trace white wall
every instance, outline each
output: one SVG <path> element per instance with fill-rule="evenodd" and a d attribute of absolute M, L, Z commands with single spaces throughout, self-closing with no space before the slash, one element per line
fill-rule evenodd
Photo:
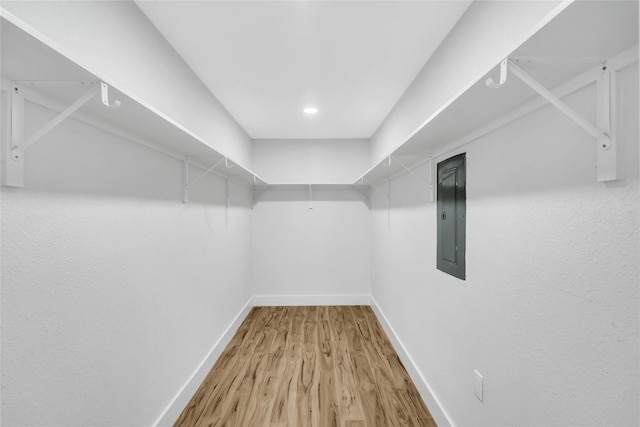
<path fill-rule="evenodd" d="M 111 425 L 148 426 L 154 423 L 250 298 L 250 191 L 233 183 L 227 227 L 224 210 L 224 180 L 208 176 L 192 187 L 189 204 L 182 204 L 182 163 L 69 119 L 27 151 L 25 188 L 2 188 L 2 275 L 1 279 L 2 363 L 2 425 Z M 27 103 L 27 135 L 53 116 L 51 112 Z M 7 135 L 6 114 L 1 115 L 4 142 Z M 7 97 L 3 91 L 3 112 Z"/>
<path fill-rule="evenodd" d="M 381 161 L 401 145 L 427 120 L 437 114 L 511 53 L 545 24 L 568 6 L 574 0 L 522 1 L 484 1 L 474 1 L 469 8 L 428 61 L 372 137 L 371 163 L 375 164 Z"/>
<path fill-rule="evenodd" d="M 335 299 L 316 299 L 320 303 L 356 302 L 346 296 L 369 295 L 371 217 L 367 206 L 354 190 L 313 192 L 313 209 L 309 209 L 308 195 L 307 191 L 279 190 L 267 192 L 254 208 L 252 218 L 252 281 L 256 295 L 289 296 L 341 296 Z M 287 299 L 269 299 L 286 305 Z M 292 299 L 291 301 L 306 301 L 310 300 Z"/>
<path fill-rule="evenodd" d="M 121 91 L 139 103 L 161 115 L 234 161 L 250 168 L 251 139 L 199 79 L 133 2 L 125 1 L 1 1 L 2 15 L 15 24 L 99 78 Z"/>
<path fill-rule="evenodd" d="M 368 168 L 370 156 L 370 141 L 366 139 L 298 140 L 284 139 L 286 140 L 254 140 L 252 146 L 252 164 L 254 169 L 258 174 L 269 182 L 282 183 L 290 182 L 299 183 L 352 183 Z"/>
<path fill-rule="evenodd" d="M 459 280 L 436 270 L 436 204 L 428 202 L 423 183 L 408 173 L 391 182 L 391 222 L 387 225 L 386 200 L 378 194 L 374 199 L 373 222 L 373 267 L 377 273 L 372 283 L 372 294 L 455 426 L 497 426 L 590 425 L 628 426 L 639 424 L 638 343 L 639 295 L 638 64 L 620 72 L 618 128 L 622 181 L 597 184 L 595 169 L 595 143 L 591 137 L 550 106 L 487 135 L 467 147 L 467 281 Z M 589 87 L 567 98 L 569 104 L 595 123 L 595 88 Z M 484 376 L 484 404 L 474 397 L 472 380 L 474 368 Z"/>
<path fill-rule="evenodd" d="M 261 196 L 253 211 L 252 220 L 252 281 L 258 304 L 317 304 L 366 303 L 368 298 L 362 298 L 370 293 L 370 213 L 366 204 L 355 190 L 324 190 L 316 188 L 312 189 L 313 209 L 309 209 L 308 190 L 269 190 Z M 255 171 L 269 182 L 284 183 L 352 183 L 367 167 L 370 155 L 370 145 L 367 139 L 347 139 L 339 140 L 254 140 L 252 163 Z"/>

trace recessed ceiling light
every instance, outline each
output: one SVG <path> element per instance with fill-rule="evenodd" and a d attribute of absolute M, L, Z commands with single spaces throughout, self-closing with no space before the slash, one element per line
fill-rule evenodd
<path fill-rule="evenodd" d="M 307 107 L 303 109 L 304 113 L 312 115 L 312 114 L 316 114 L 318 111 L 319 110 L 315 107 Z"/>

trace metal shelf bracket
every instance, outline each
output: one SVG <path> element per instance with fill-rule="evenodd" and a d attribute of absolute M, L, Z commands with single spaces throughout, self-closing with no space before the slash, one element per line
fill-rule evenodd
<path fill-rule="evenodd" d="M 404 169 L 421 180 L 422 181 L 427 184 L 428 188 L 428 189 L 431 193 L 433 190 L 433 182 L 431 181 L 431 175 L 430 179 L 426 179 L 421 175 L 417 173 L 414 169 L 406 165 L 402 162 L 396 157 L 392 156 L 397 163 Z M 430 161 L 430 156 L 429 159 L 429 164 L 431 164 Z M 430 172 L 430 176 L 431 174 L 431 170 Z"/>
<path fill-rule="evenodd" d="M 597 179 L 599 182 L 604 181 L 618 180 L 617 165 L 618 161 L 617 156 L 617 147 L 615 131 L 616 103 L 615 101 L 616 73 L 612 73 L 607 69 L 606 62 L 602 67 L 597 79 L 597 122 L 598 128 L 602 130 L 603 136 L 598 138 L 597 157 Z"/>
<path fill-rule="evenodd" d="M 114 108 L 119 108 L 121 105 L 121 101 L 117 100 L 115 100 L 111 103 L 110 104 L 109 97 L 109 93 L 108 91 L 109 87 L 106 83 L 102 82 L 101 81 L 100 87 L 101 85 L 101 96 L 103 105 L 109 108 L 116 109 Z"/>
<path fill-rule="evenodd" d="M 506 59 L 501 62 L 500 67 L 500 75 L 499 82 L 495 82 L 490 76 L 485 82 L 486 86 L 490 88 L 496 89 L 503 85 L 506 81 L 507 77 L 507 65 L 508 59 Z"/>
<path fill-rule="evenodd" d="M 269 189 L 268 187 L 262 188 L 252 187 L 252 209 L 254 208 L 257 203 L 268 190 Z"/>
<path fill-rule="evenodd" d="M 230 205 L 230 191 L 229 180 L 228 176 L 225 180 L 225 226 L 228 226 L 228 213 Z"/>
<path fill-rule="evenodd" d="M 602 69 L 597 81 L 597 114 L 597 127 L 593 125 L 559 98 L 520 68 L 512 60 L 506 60 L 501 63 L 501 76 L 500 83 L 496 83 L 491 79 L 487 79 L 486 83 L 488 87 L 497 88 L 504 83 L 502 70 L 504 66 L 504 79 L 506 80 L 506 65 L 508 62 L 508 69 L 524 83 L 577 124 L 597 140 L 597 178 L 598 182 L 617 180 L 617 149 L 612 132 L 611 119 L 616 116 L 612 113 L 615 103 L 611 102 L 612 88 L 615 79 L 607 68 L 606 63 L 603 64 Z"/>
<path fill-rule="evenodd" d="M 368 186 L 364 187 L 353 187 L 365 203 L 368 209 L 371 209 L 371 186 Z M 363 180 L 362 183 L 364 182 Z"/>
<path fill-rule="evenodd" d="M 7 186 L 20 187 L 24 187 L 24 155 L 26 151 L 43 137 L 93 98 L 97 94 L 101 87 L 109 87 L 105 84 L 95 85 L 69 106 L 32 135 L 25 139 L 24 134 L 25 115 L 24 104 L 25 97 L 22 93 L 22 89 L 19 83 L 14 81 L 11 85 L 11 140 L 7 147 L 6 157 L 7 159 L 3 185 Z"/>
<path fill-rule="evenodd" d="M 218 166 L 222 163 L 223 159 L 221 159 L 212 166 L 206 170 L 196 178 L 189 182 L 189 163 L 188 159 L 185 159 L 184 164 L 185 171 L 184 178 L 184 194 L 183 203 L 188 203 L 189 187 L 191 186 L 203 178 L 210 173 Z"/>
<path fill-rule="evenodd" d="M 189 163 L 188 159 L 184 159 L 184 173 L 183 180 L 184 178 L 183 197 L 183 203 L 187 203 L 189 200 Z"/>

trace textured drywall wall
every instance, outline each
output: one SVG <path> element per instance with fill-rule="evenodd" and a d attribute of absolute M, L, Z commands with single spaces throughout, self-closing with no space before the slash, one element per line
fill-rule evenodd
<path fill-rule="evenodd" d="M 458 280 L 436 269 L 436 204 L 429 203 L 424 183 L 407 173 L 391 182 L 391 211 L 388 219 L 385 198 L 376 192 L 373 213 L 372 294 L 455 426 L 639 425 L 638 321 L 639 306 L 638 64 L 619 73 L 617 118 L 622 180 L 608 183 L 596 183 L 595 141 L 561 113 L 549 106 L 496 131 L 467 146 L 467 281 Z M 595 124 L 595 90 L 593 85 L 567 98 L 569 105 Z M 473 369 L 484 375 L 484 403 L 474 396 Z M 427 174 L 427 167 L 417 172 Z"/>
<path fill-rule="evenodd" d="M 97 425 L 152 426 L 249 299 L 250 221 L 250 198 L 248 188 L 231 183 L 231 206 L 225 227 L 224 180 L 208 176 L 191 187 L 189 204 L 182 204 L 182 164 L 177 161 L 69 119 L 27 151 L 25 188 L 2 188 L 1 213 L 2 223 L 1 278 L 2 426 Z M 27 135 L 53 116 L 51 112 L 27 103 Z M 1 126 L 6 130 L 6 115 Z"/>
<path fill-rule="evenodd" d="M 133 2 L 126 1 L 3 1 L 1 5 L 3 16 L 71 60 L 141 104 L 179 125 L 208 145 L 246 167 L 250 167 L 251 140 L 246 133 L 199 79 Z"/>
<path fill-rule="evenodd" d="M 344 296 L 369 294 L 370 260 L 370 241 L 371 225 L 368 207 L 355 190 L 333 191 L 313 191 L 313 209 L 309 209 L 308 193 L 304 191 L 278 190 L 267 192 L 254 207 L 252 218 L 252 281 L 256 295 L 296 296 L 301 295 L 340 295 Z"/>
<path fill-rule="evenodd" d="M 353 183 L 368 167 L 370 156 L 370 141 L 366 139 L 300 140 L 288 140 L 254 140 L 252 146 L 252 164 L 254 169 L 258 174 L 269 182 L 280 183 L 284 182 L 303 183 Z"/>
<path fill-rule="evenodd" d="M 438 112 L 471 86 L 550 20 L 571 3 L 573 0 L 525 1 L 494 1 L 474 1 L 459 21 L 425 65 L 372 137 L 371 163 L 375 164 L 381 161 L 407 140 L 422 124 L 425 120 Z"/>

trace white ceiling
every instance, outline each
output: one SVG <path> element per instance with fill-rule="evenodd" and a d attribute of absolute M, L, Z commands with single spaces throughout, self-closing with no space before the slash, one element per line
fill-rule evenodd
<path fill-rule="evenodd" d="M 373 134 L 431 55 L 468 7 L 472 1 L 431 1 L 136 1 L 139 7 L 252 138 L 368 138 Z M 320 110 L 315 116 L 304 115 L 302 109 L 312 105 Z"/>

